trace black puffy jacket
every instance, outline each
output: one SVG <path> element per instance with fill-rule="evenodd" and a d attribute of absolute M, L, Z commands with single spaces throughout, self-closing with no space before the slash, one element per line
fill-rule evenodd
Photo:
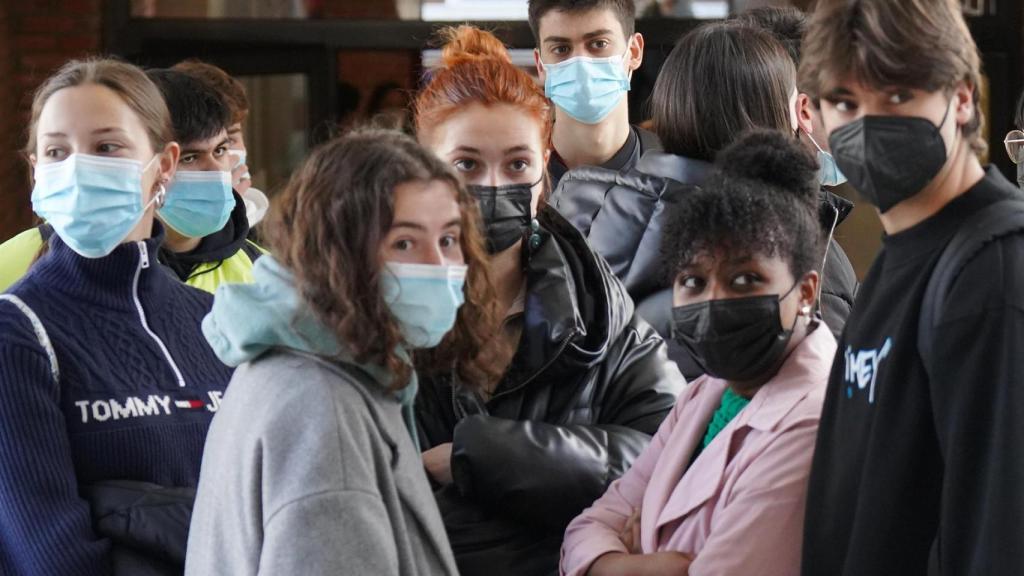
<path fill-rule="evenodd" d="M 488 401 L 449 378 L 422 378 L 417 403 L 417 416 L 423 450 L 451 441 L 454 484 L 437 490 L 438 501 L 462 575 L 545 575 L 555 572 L 565 526 L 604 492 L 610 483 L 626 471 L 670 411 L 685 382 L 667 355 L 663 339 L 636 314 L 628 294 L 604 261 L 589 248 L 581 234 L 549 207 L 539 214 L 541 245 L 528 257 L 527 291 L 521 340 L 510 369 Z"/>
<path fill-rule="evenodd" d="M 171 576 L 183 574 L 188 533 L 196 491 L 194 487 L 172 488 L 139 481 L 115 481 L 100 482 L 82 487 L 82 496 L 89 501 L 95 530 L 98 535 L 111 541 L 112 576 Z"/>
<path fill-rule="evenodd" d="M 661 247 L 665 222 L 672 205 L 705 180 L 713 168 L 711 163 L 662 152 L 652 152 L 644 155 L 634 169 L 618 173 L 600 168 L 586 167 L 572 170 L 563 177 L 549 201 L 563 216 L 583 233 L 592 247 L 607 260 L 612 269 L 621 279 L 637 304 L 637 312 L 654 326 L 669 342 L 670 354 L 688 379 L 696 378 L 702 372 L 687 354 L 671 340 L 670 327 L 672 301 L 670 284 L 662 264 Z M 820 306 L 824 321 L 837 339 L 851 310 L 858 283 L 853 267 L 841 246 L 834 239 L 830 242 L 824 270 Z M 819 213 L 825 234 L 848 216 L 853 204 L 823 189 Z"/>

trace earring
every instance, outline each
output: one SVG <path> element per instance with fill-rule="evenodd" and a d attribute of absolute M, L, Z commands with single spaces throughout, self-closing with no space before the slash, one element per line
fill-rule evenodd
<path fill-rule="evenodd" d="M 158 185 L 158 189 L 155 196 L 155 202 L 158 208 L 163 208 L 166 198 L 166 189 L 162 181 Z"/>
<path fill-rule="evenodd" d="M 802 307 L 801 307 L 799 311 L 799 315 L 805 316 L 809 316 L 811 312 L 811 307 L 810 305 L 806 305 Z"/>

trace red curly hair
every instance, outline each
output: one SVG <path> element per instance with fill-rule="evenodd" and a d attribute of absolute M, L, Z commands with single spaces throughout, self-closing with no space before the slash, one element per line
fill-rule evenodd
<path fill-rule="evenodd" d="M 440 34 L 445 43 L 442 52 L 441 66 L 435 71 L 430 81 L 419 93 L 414 103 L 415 125 L 421 141 L 455 112 L 469 104 L 480 103 L 486 106 L 497 104 L 509 104 L 522 108 L 536 118 L 542 127 L 542 143 L 549 146 L 553 119 L 553 110 L 543 91 L 527 73 L 513 64 L 505 46 L 491 33 L 469 25 L 443 29 Z"/>

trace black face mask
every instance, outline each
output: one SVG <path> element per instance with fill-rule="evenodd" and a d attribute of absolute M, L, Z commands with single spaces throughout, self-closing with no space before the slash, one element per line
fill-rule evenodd
<path fill-rule="evenodd" d="M 468 185 L 467 189 L 478 201 L 478 205 L 486 230 L 488 252 L 492 254 L 499 253 L 511 247 L 523 238 L 525 233 L 529 228 L 532 217 L 531 213 L 532 189 L 535 184 L 511 184 L 499 186 Z"/>
<path fill-rule="evenodd" d="M 846 175 L 851 185 L 883 214 L 897 204 L 917 194 L 934 179 L 947 161 L 946 145 L 940 131 L 948 117 L 949 107 L 938 128 L 927 119 L 916 117 L 888 116 L 865 116 L 834 131 L 829 138 L 832 153 L 842 173 Z"/>
<path fill-rule="evenodd" d="M 708 301 L 672 308 L 672 334 L 677 343 L 689 352 L 695 361 L 705 373 L 717 378 L 733 382 L 747 382 L 763 376 L 776 366 L 782 357 L 793 331 L 783 329 L 780 318 L 780 301 L 786 298 L 798 283 L 783 296 L 771 295 Z"/>

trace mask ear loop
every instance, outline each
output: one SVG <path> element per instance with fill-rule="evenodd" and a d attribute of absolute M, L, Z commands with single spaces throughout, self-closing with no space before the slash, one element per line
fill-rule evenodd
<path fill-rule="evenodd" d="M 157 191 L 143 209 L 143 213 L 156 203 L 157 209 L 163 208 L 166 200 L 166 189 L 164 185 L 168 180 L 164 178 L 160 178 Z M 160 157 L 161 153 L 156 153 L 140 172 L 144 175 L 153 164 L 156 159 Z"/>
<path fill-rule="evenodd" d="M 826 152 L 825 152 L 822 147 L 818 144 L 814 138 L 809 132 L 805 132 L 808 138 L 819 152 L 823 154 L 830 154 Z"/>
<path fill-rule="evenodd" d="M 626 49 L 622 56 L 622 60 L 623 64 L 628 64 L 630 57 L 631 49 L 634 38 L 631 35 L 627 40 L 627 44 Z M 627 81 L 631 83 L 634 70 L 627 70 Z"/>
<path fill-rule="evenodd" d="M 542 241 L 542 239 L 539 233 L 540 226 L 537 218 L 535 214 L 531 219 L 530 226 L 528 232 L 527 245 L 529 249 L 526 252 L 528 257 L 538 249 Z M 545 168 L 537 181 L 531 185 L 531 189 L 539 184 L 544 183 L 537 204 L 537 212 L 539 213 L 544 204 L 547 204 L 547 199 L 551 185 L 550 177 Z"/>
<path fill-rule="evenodd" d="M 947 119 L 948 119 L 950 110 L 956 106 L 947 106 L 946 110 L 942 119 L 940 123 L 937 127 L 938 130 L 941 131 Z M 950 101 L 950 104 L 955 104 L 955 95 L 954 99 Z"/>
<path fill-rule="evenodd" d="M 815 307 L 820 316 L 823 307 L 821 296 L 822 295 L 825 273 L 824 269 L 827 261 L 831 245 L 834 238 L 834 233 L 838 223 L 840 212 L 838 208 L 831 204 L 827 204 L 833 211 L 833 221 L 826 241 L 824 254 L 819 271 L 820 279 L 816 296 Z"/>

